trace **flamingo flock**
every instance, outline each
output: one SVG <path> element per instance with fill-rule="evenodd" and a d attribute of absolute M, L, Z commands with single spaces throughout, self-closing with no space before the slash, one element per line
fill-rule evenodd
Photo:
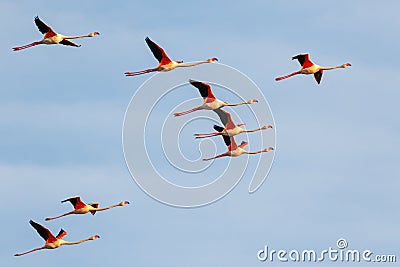
<path fill-rule="evenodd" d="M 232 107 L 257 103 L 258 99 L 253 99 L 237 103 L 229 103 L 216 98 L 212 90 L 210 85 L 205 82 L 190 79 L 188 83 L 197 88 L 203 100 L 202 104 L 189 110 L 174 113 L 175 118 L 181 116 L 200 110 L 207 110 L 212 111 L 217 114 L 221 121 L 223 126 L 214 125 L 215 132 L 204 134 L 194 134 L 195 138 L 206 138 L 221 135 L 227 148 L 227 152 L 211 157 L 202 159 L 205 161 L 212 160 L 223 157 L 237 157 L 244 154 L 251 155 L 265 153 L 275 150 L 271 147 L 252 152 L 246 151 L 245 148 L 249 143 L 243 140 L 240 145 L 236 144 L 234 136 L 244 133 L 266 130 L 274 127 L 268 124 L 264 126 L 250 130 L 243 129 L 244 124 L 237 125 L 233 122 L 231 114 L 222 108 Z M 157 67 L 133 72 L 125 72 L 125 76 L 135 76 L 153 72 L 168 72 L 180 67 L 192 67 L 218 61 L 214 56 L 206 60 L 192 63 L 185 63 L 181 60 L 171 60 L 162 47 L 157 44 L 146 36 L 145 41 L 150 50 L 159 63 Z M 33 20 L 40 32 L 44 35 L 42 39 L 22 46 L 13 47 L 12 51 L 18 51 L 35 46 L 43 44 L 49 45 L 56 44 L 61 44 L 66 46 L 81 47 L 70 39 L 91 38 L 100 34 L 96 31 L 86 35 L 74 36 L 66 36 L 58 33 L 36 16 Z M 20 256 L 44 249 L 55 249 L 64 245 L 74 245 L 97 239 L 101 236 L 96 234 L 84 239 L 74 242 L 66 241 L 63 239 L 68 233 L 62 229 L 55 237 L 48 228 L 30 219 L 29 223 L 46 242 L 43 246 L 21 253 L 14 254 Z M 293 76 L 301 74 L 308 75 L 312 74 L 319 85 L 324 71 L 350 67 L 351 63 L 345 63 L 341 65 L 330 67 L 323 67 L 313 63 L 310 59 L 308 54 L 300 54 L 292 57 L 292 60 L 297 59 L 301 66 L 300 70 L 274 79 L 277 81 L 283 80 Z M 127 205 L 130 201 L 123 201 L 113 205 L 105 207 L 99 207 L 99 202 L 94 202 L 87 204 L 83 202 L 79 196 L 74 196 L 61 201 L 61 203 L 70 202 L 73 206 L 73 210 L 58 216 L 45 218 L 45 221 L 51 221 L 63 217 L 75 214 L 83 214 L 90 213 L 94 216 L 96 212 Z"/>

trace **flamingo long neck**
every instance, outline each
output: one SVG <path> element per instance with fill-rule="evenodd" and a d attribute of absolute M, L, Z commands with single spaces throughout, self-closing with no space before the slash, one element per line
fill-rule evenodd
<path fill-rule="evenodd" d="M 226 106 L 235 106 L 249 104 L 253 104 L 249 102 L 238 102 L 240 103 L 228 104 L 230 103 L 223 105 Z"/>
<path fill-rule="evenodd" d="M 242 153 L 249 154 L 258 154 L 264 152 L 263 150 L 258 150 L 260 151 L 258 151 L 250 152 L 246 151 Z"/>
<path fill-rule="evenodd" d="M 49 218 L 44 219 L 47 221 L 56 219 L 69 215 L 74 214 L 74 211 L 73 211 L 66 213 L 55 217 Z"/>
<path fill-rule="evenodd" d="M 21 253 L 16 254 L 13 256 L 20 256 L 33 252 L 40 250 L 45 249 L 44 245 L 43 247 L 33 249 L 29 251 Z"/>
<path fill-rule="evenodd" d="M 91 207 L 90 205 L 90 210 L 93 211 L 101 211 L 113 208 L 118 206 L 122 206 L 121 205 L 120 203 L 116 204 L 106 207 L 100 208 Z"/>
<path fill-rule="evenodd" d="M 73 242 L 62 240 L 62 245 L 73 245 L 78 244 L 91 240 L 91 237 L 88 238 L 87 238 L 77 241 Z"/>
<path fill-rule="evenodd" d="M 198 61 L 200 62 L 190 63 L 178 63 L 177 67 L 189 67 L 196 66 L 202 64 L 209 63 L 209 61 Z"/>
<path fill-rule="evenodd" d="M 63 36 L 64 39 L 75 39 L 82 38 L 91 37 L 89 34 L 88 35 L 74 36 Z"/>
<path fill-rule="evenodd" d="M 320 70 L 330 70 L 340 68 L 345 68 L 345 66 L 343 65 L 337 65 L 339 66 L 327 67 L 322 67 L 321 65 Z"/>
<path fill-rule="evenodd" d="M 257 129 L 248 130 L 244 130 L 244 132 L 255 132 L 263 129 L 261 128 L 255 128 Z"/>

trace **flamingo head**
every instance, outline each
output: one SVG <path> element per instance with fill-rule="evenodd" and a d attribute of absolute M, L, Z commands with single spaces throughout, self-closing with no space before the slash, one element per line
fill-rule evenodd
<path fill-rule="evenodd" d="M 128 201 L 122 201 L 124 202 L 120 202 L 119 205 L 122 206 L 129 204 L 131 203 Z"/>
<path fill-rule="evenodd" d="M 94 37 L 96 35 L 100 35 L 100 33 L 98 32 L 93 32 L 88 35 L 90 37 Z"/>
<path fill-rule="evenodd" d="M 214 57 L 213 58 L 209 58 L 207 61 L 210 63 L 214 61 L 218 61 L 218 59 Z"/>
<path fill-rule="evenodd" d="M 256 103 L 258 103 L 258 100 L 257 99 L 253 99 L 246 102 L 249 104 Z"/>
<path fill-rule="evenodd" d="M 273 126 L 271 125 L 266 125 L 262 127 L 263 130 L 271 128 L 272 130 Z"/>
<path fill-rule="evenodd" d="M 268 152 L 272 150 L 274 150 L 274 148 L 272 147 L 267 147 L 269 148 L 265 148 L 265 149 L 261 151 L 264 152 Z"/>
<path fill-rule="evenodd" d="M 350 63 L 346 63 L 342 65 L 344 69 L 345 68 L 351 66 L 351 64 Z"/>
<path fill-rule="evenodd" d="M 92 236 L 88 239 L 90 240 L 94 240 L 98 238 L 100 238 L 100 236 L 99 235 L 95 235 L 93 236 Z"/>

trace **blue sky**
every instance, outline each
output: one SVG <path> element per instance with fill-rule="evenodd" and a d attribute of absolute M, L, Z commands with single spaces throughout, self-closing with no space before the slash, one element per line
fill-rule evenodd
<path fill-rule="evenodd" d="M 379 254 L 395 254 L 399 257 L 399 179 L 398 158 L 400 125 L 398 116 L 399 82 L 399 66 L 395 60 L 400 43 L 398 11 L 400 7 L 396 1 L 387 1 L 384 5 L 376 1 L 338 1 L 327 3 L 319 1 L 251 1 L 236 3 L 229 1 L 202 1 L 197 3 L 161 2 L 37 1 L 4 1 L 0 1 L 2 41 L 0 45 L 1 56 L 0 121 L 0 158 L 2 217 L 1 223 L 2 235 L 1 263 L 5 266 L 70 266 L 74 264 L 90 266 L 254 266 L 280 264 L 257 262 L 256 252 L 265 245 L 278 249 L 323 249 L 334 245 L 338 238 L 345 237 L 353 249 L 370 249 Z M 249 180 L 243 179 L 229 195 L 212 205 L 195 209 L 180 209 L 161 204 L 142 192 L 130 177 L 123 157 L 121 137 L 124 114 L 132 95 L 150 75 L 125 79 L 122 73 L 155 66 L 156 62 L 143 41 L 148 35 L 164 47 L 172 58 L 190 61 L 217 56 L 220 61 L 245 73 L 259 86 L 270 104 L 275 120 L 277 147 L 274 164 L 265 184 L 254 195 L 247 192 Z M 103 238 L 86 244 L 39 252 L 19 258 L 11 255 L 42 245 L 42 240 L 28 223 L 29 218 L 42 223 L 56 233 L 61 227 L 68 232 L 67 240 L 79 239 L 98 233 Z M 11 50 L 13 46 L 23 45 L 42 38 L 32 20 L 37 15 L 61 34 L 85 34 L 97 30 L 102 34 L 96 38 L 76 40 L 83 47 L 40 46 L 17 52 Z M 97 201 L 106 205 L 129 199 L 133 204 L 94 215 L 72 216 L 44 224 L 43 218 L 70 210 L 70 206 L 58 202 L 72 195 L 81 195 L 86 202 Z M 299 69 L 298 63 L 291 60 L 291 56 L 308 51 L 314 63 L 327 66 L 351 62 L 352 68 L 324 73 L 321 84 L 317 85 L 311 76 L 296 77 L 277 83 L 273 78 Z"/>

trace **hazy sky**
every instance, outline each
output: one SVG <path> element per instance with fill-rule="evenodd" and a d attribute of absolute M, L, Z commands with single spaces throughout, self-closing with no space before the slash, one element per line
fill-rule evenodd
<path fill-rule="evenodd" d="M 400 222 L 399 205 L 400 172 L 398 168 L 400 143 L 399 100 L 400 67 L 396 61 L 400 44 L 398 12 L 400 5 L 397 1 L 331 1 L 246 1 L 238 3 L 219 1 L 176 2 L 172 1 L 15 1 L 1 0 L 0 25 L 2 34 L 0 68 L 2 81 L 0 101 L 0 171 L 1 177 L 0 198 L 2 206 L 0 262 L 2 266 L 155 266 L 262 266 L 283 264 L 257 261 L 257 251 L 267 245 L 273 249 L 311 249 L 320 250 L 335 247 L 337 238 L 346 238 L 351 249 L 369 249 L 378 254 L 396 254 L 399 259 Z M 176 208 L 161 204 L 143 192 L 132 179 L 125 164 L 121 136 L 125 111 L 135 90 L 152 75 L 126 78 L 122 73 L 156 66 L 156 62 L 143 40 L 148 35 L 164 47 L 172 58 L 188 61 L 218 57 L 222 63 L 240 70 L 259 86 L 268 101 L 274 115 L 277 144 L 274 164 L 266 181 L 255 194 L 248 194 L 247 190 L 251 177 L 245 177 L 232 192 L 212 205 L 193 209 Z M 75 40 L 83 47 L 40 46 L 17 52 L 11 50 L 13 46 L 23 45 L 43 38 L 32 20 L 37 15 L 61 34 L 72 35 L 98 31 L 102 34 L 96 38 Z M 69 233 L 65 239 L 73 241 L 98 233 L 102 238 L 84 244 L 43 251 L 17 258 L 13 254 L 44 245 L 43 241 L 27 221 L 31 219 L 43 224 L 56 234 L 61 227 Z M 274 81 L 275 77 L 297 70 L 300 66 L 290 57 L 307 51 L 315 63 L 328 66 L 351 62 L 351 68 L 325 72 L 320 85 L 310 76 L 295 77 L 279 82 Z M 43 218 L 70 211 L 71 205 L 59 201 L 78 194 L 87 202 L 98 201 L 102 206 L 128 199 L 131 205 L 91 215 L 71 216 L 45 223 Z M 216 153 L 223 152 L 224 146 L 218 144 Z"/>

